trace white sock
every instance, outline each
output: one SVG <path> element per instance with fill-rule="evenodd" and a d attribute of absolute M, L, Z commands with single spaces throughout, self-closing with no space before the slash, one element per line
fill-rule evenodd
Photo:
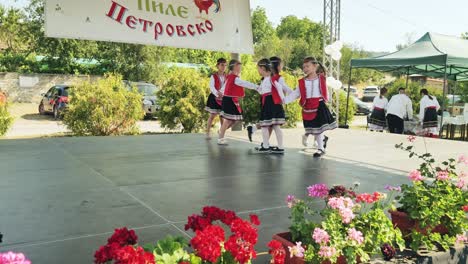
<path fill-rule="evenodd" d="M 324 138 L 323 134 L 318 134 L 320 135 L 315 135 L 315 140 L 317 143 L 318 149 L 320 150 L 324 150 Z"/>
<path fill-rule="evenodd" d="M 269 148 L 269 131 L 268 127 L 262 127 L 262 131 L 263 145 L 264 148 Z"/>
<path fill-rule="evenodd" d="M 279 125 L 275 125 L 274 127 L 273 125 L 273 129 L 275 133 L 278 145 L 279 150 L 280 149 L 283 149 L 283 133 L 280 126 Z"/>

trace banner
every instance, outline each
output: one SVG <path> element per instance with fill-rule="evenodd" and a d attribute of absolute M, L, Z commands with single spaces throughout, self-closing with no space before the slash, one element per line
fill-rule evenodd
<path fill-rule="evenodd" d="M 161 1 L 149 0 L 46 0 L 45 13 L 46 17 L 45 22 L 46 35 L 50 37 L 94 40 L 177 47 L 219 51 L 249 54 L 253 54 L 253 41 L 251 24 L 249 0 L 165 0 Z"/>

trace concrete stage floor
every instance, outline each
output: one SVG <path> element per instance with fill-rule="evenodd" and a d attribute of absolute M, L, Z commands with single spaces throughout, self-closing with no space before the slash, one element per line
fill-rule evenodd
<path fill-rule="evenodd" d="M 392 166 L 369 165 L 364 161 L 333 158 L 341 152 L 333 149 L 327 158 L 315 159 L 296 148 L 289 148 L 284 156 L 256 154 L 252 152 L 253 145 L 245 142 L 232 140 L 229 146 L 218 147 L 215 140 L 206 141 L 202 135 L 160 135 L 156 136 L 65 138 L 55 138 L 20 140 L 0 140 L 0 231 L 5 235 L 0 251 L 14 250 L 23 252 L 36 264 L 75 264 L 92 263 L 94 252 L 107 238 L 115 228 L 126 226 L 136 230 L 142 244 L 155 241 L 169 234 L 187 236 L 193 235 L 182 230 L 187 216 L 199 212 L 203 205 L 213 205 L 234 210 L 247 218 L 252 211 L 259 215 L 262 222 L 258 247 L 259 252 L 266 251 L 266 244 L 274 233 L 287 230 L 289 222 L 289 211 L 284 202 L 286 195 L 304 196 L 308 185 L 319 183 L 350 185 L 357 181 L 361 183 L 360 191 L 383 190 L 386 183 L 396 185 L 406 182 L 405 172 L 391 159 Z M 386 145 L 389 158 L 398 152 Z M 267 263 L 267 257 L 260 257 L 254 263 Z M 375 154 L 382 155 L 376 146 Z"/>

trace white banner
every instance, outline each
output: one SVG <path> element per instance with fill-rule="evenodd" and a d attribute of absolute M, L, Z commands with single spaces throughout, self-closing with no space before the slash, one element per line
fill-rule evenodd
<path fill-rule="evenodd" d="M 47 37 L 82 39 L 119 42 L 211 50 L 238 53 L 253 54 L 253 41 L 251 24 L 249 0 L 164 0 L 160 1 L 152 0 L 46 0 L 46 18 L 45 27 Z"/>

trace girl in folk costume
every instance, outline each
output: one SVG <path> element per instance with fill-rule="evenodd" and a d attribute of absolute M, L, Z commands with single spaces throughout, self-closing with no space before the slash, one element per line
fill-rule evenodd
<path fill-rule="evenodd" d="M 380 95 L 375 97 L 373 101 L 373 109 L 371 115 L 369 119 L 369 127 L 371 131 L 376 131 L 383 132 L 387 125 L 385 110 L 388 104 L 388 99 L 384 96 L 388 93 L 386 88 L 382 88 L 380 91 Z"/>
<path fill-rule="evenodd" d="M 421 92 L 422 98 L 420 102 L 420 108 L 419 117 L 422 124 L 423 129 L 423 133 L 427 136 L 432 137 L 437 137 L 439 133 L 438 128 L 438 118 L 437 111 L 441 108 L 437 100 L 434 96 L 430 96 L 427 89 L 422 89 Z"/>
<path fill-rule="evenodd" d="M 217 60 L 217 66 L 218 71 L 211 76 L 210 81 L 210 85 L 209 83 L 211 93 L 209 95 L 205 109 L 210 115 L 207 126 L 206 135 L 206 139 L 211 139 L 210 132 L 214 118 L 221 113 L 222 101 L 223 93 L 222 95 L 221 89 L 225 82 L 226 78 L 225 69 L 226 71 L 227 62 L 225 58 L 221 58 Z M 223 120 L 220 116 L 220 122 L 222 127 Z"/>
<path fill-rule="evenodd" d="M 262 82 L 258 90 L 261 95 L 261 105 L 260 124 L 262 132 L 263 141 L 261 147 L 256 149 L 261 153 L 284 153 L 283 144 L 283 135 L 280 126 L 285 123 L 285 113 L 282 104 L 284 99 L 284 95 L 281 87 L 278 85 L 278 77 L 272 76 L 271 65 L 269 59 L 262 59 L 257 63 L 258 72 L 263 78 Z M 274 148 L 269 145 L 270 130 L 274 130 L 277 138 L 278 146 Z"/>
<path fill-rule="evenodd" d="M 314 57 L 308 57 L 304 59 L 303 68 L 306 77 L 300 80 L 299 83 L 298 88 L 285 98 L 285 103 L 289 103 L 299 98 L 302 109 L 303 122 L 305 130 L 305 135 L 303 135 L 302 142 L 304 146 L 307 146 L 307 140 L 309 135 L 314 135 L 317 143 L 318 149 L 316 153 L 314 153 L 314 157 L 320 157 L 325 154 L 326 145 L 328 138 L 323 135 L 323 132 L 337 128 L 337 123 L 325 103 L 328 101 L 328 93 L 326 83 L 326 78 L 324 73 L 325 71 L 324 67 Z M 321 71 L 321 74 L 316 73 Z"/>
<path fill-rule="evenodd" d="M 230 73 L 226 78 L 225 84 L 221 90 L 223 94 L 222 105 L 222 110 L 221 115 L 224 119 L 223 124 L 220 130 L 218 142 L 219 145 L 227 145 L 227 142 L 225 138 L 224 139 L 226 130 L 233 126 L 237 121 L 241 121 L 243 119 L 242 115 L 242 111 L 239 99 L 245 96 L 244 88 L 252 89 L 257 91 L 258 85 L 239 79 L 239 75 L 241 71 L 241 63 L 237 60 L 231 60 L 229 63 L 229 69 Z"/>

